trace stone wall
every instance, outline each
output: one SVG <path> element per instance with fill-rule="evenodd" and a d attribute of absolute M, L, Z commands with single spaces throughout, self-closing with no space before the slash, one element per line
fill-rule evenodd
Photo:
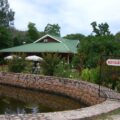
<path fill-rule="evenodd" d="M 27 88 L 33 89 L 42 90 L 54 93 L 65 95 L 75 99 L 79 100 L 84 103 L 88 105 L 92 105 L 100 103 L 105 100 L 102 98 L 100 98 L 98 94 L 99 93 L 98 89 L 99 90 L 97 85 L 90 83 L 79 80 L 73 80 L 65 78 L 62 78 L 50 76 L 45 76 L 30 74 L 12 73 L 7 73 L 1 72 L 0 75 L 0 83 L 5 84 Z"/>
<path fill-rule="evenodd" d="M 0 85 L 0 96 L 6 96 L 12 98 L 16 100 L 18 100 L 24 103 L 27 103 L 27 107 L 28 106 L 32 104 L 35 103 L 35 105 L 49 106 L 48 107 L 48 108 L 52 108 L 51 110 L 59 111 L 68 110 L 75 109 L 79 109 L 84 107 L 88 107 L 87 106 L 81 103 L 80 105 L 80 103 L 75 101 L 75 100 L 70 99 L 67 97 L 56 95 L 50 94 L 42 91 L 28 90 L 10 86 L 2 85 Z M 41 113 L 41 108 L 40 111 Z"/>

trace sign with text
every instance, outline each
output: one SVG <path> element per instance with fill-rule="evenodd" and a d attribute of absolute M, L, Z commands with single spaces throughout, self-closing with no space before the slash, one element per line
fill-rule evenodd
<path fill-rule="evenodd" d="M 115 99 L 120 100 L 120 97 L 118 95 L 114 95 L 113 90 L 114 90 L 120 93 L 120 56 L 112 55 L 106 56 L 108 55 L 103 55 L 102 57 L 101 55 L 100 64 L 101 62 L 100 67 L 100 71 L 99 86 L 99 96 L 105 98 Z M 109 89 L 104 89 L 100 86 L 104 86 L 108 88 Z"/>
<path fill-rule="evenodd" d="M 110 66 L 120 66 L 120 59 L 107 59 L 106 64 Z"/>

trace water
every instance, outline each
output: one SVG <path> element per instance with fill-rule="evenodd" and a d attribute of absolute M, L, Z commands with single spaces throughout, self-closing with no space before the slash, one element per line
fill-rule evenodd
<path fill-rule="evenodd" d="M 67 110 L 77 109 L 79 108 L 87 106 L 85 105 L 84 104 L 69 98 L 62 96 L 55 95 L 53 94 L 49 94 L 45 92 L 36 91 L 23 89 L 21 88 L 12 87 L 8 86 L 0 85 L 0 114 L 4 114 L 9 112 L 14 113 L 29 113 L 33 112 L 31 113 L 41 112 L 39 113 L 48 112 L 60 111 Z"/>

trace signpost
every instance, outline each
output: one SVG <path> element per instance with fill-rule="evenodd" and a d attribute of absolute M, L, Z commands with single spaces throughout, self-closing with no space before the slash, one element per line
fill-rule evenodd
<path fill-rule="evenodd" d="M 100 71 L 99 86 L 99 96 L 105 98 L 115 99 L 119 99 L 120 100 L 119 96 L 115 95 L 113 95 L 113 90 L 118 90 L 119 93 L 120 91 L 120 85 L 119 87 L 120 83 L 120 56 L 111 56 L 113 55 L 109 56 L 103 55 L 102 57 L 101 55 L 100 67 Z M 101 89 L 101 85 L 106 87 L 109 89 Z"/>

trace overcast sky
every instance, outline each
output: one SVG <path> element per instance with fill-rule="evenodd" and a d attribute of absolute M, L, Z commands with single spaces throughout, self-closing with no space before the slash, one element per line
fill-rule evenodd
<path fill-rule="evenodd" d="M 83 34 L 88 35 L 92 32 L 92 29 L 90 23 L 94 21 L 97 21 L 97 23 L 106 22 L 108 23 L 110 27 L 110 31 L 115 34 L 116 33 L 119 31 L 120 31 L 120 0 L 8 0 L 11 8 L 15 11 L 15 19 L 14 24 L 15 22 L 15 27 L 20 30 L 27 30 L 27 26 L 29 22 L 31 22 L 35 23 L 37 28 L 39 31 L 43 31 L 45 27 L 48 23 L 53 24 L 59 24 L 59 25 L 61 28 L 61 35 L 63 36 L 67 34 L 74 33 L 79 33 Z"/>

